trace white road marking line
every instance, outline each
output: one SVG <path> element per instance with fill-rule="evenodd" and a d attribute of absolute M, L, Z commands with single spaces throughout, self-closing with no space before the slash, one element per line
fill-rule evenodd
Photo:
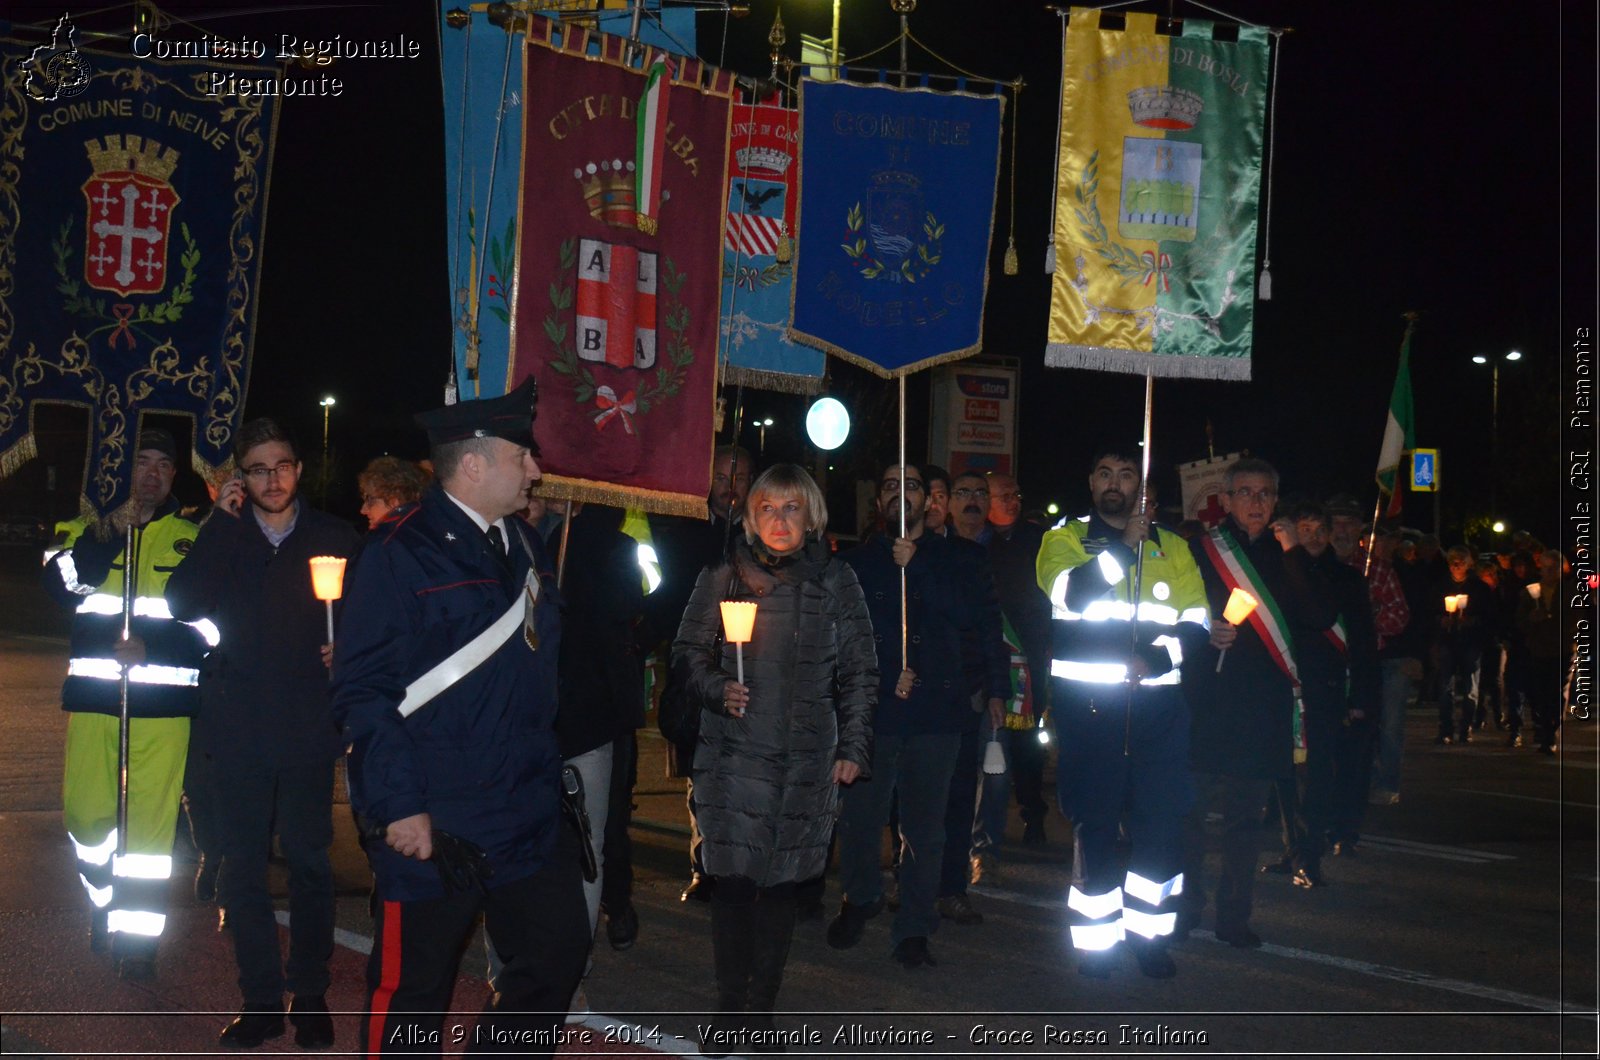
<path fill-rule="evenodd" d="M 1261 952 L 1384 979 L 1408 983 L 1546 1012 L 1559 1012 L 1592 1020 L 1598 1018 L 1595 1010 L 1574 1011 L 1571 1006 L 1555 1000 L 1454 979 L 1291 947 L 1267 943 L 1260 948 Z M 1055 911 L 1065 911 L 1065 899 L 1046 900 L 998 888 L 974 884 L 968 891 L 998 900 Z M 1197 929 L 1191 932 L 1190 938 L 1216 942 L 1215 936 L 1209 931 Z"/>
<path fill-rule="evenodd" d="M 1396 837 L 1371 835 L 1363 834 L 1360 843 L 1376 842 L 1399 847 L 1412 848 L 1422 851 L 1457 854 L 1479 859 L 1496 860 L 1516 860 L 1516 856 L 1478 850 L 1470 848 L 1461 848 L 1439 844 L 1433 844 L 1409 840 Z"/>
<path fill-rule="evenodd" d="M 1595 810 L 1599 808 L 1595 804 L 1518 795 L 1503 792 L 1474 789 L 1452 789 L 1456 792 L 1504 798 L 1522 801 L 1529 801 L 1570 807 L 1580 809 Z"/>

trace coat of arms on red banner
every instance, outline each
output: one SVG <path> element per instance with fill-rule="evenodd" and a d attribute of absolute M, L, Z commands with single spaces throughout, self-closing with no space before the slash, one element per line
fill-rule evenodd
<path fill-rule="evenodd" d="M 530 18 L 525 57 L 524 146 L 519 220 L 515 341 L 509 383 L 531 372 L 539 382 L 541 466 L 552 488 L 579 499 L 703 517 L 710 484 L 723 197 L 733 76 L 688 58 L 665 64 L 652 52 L 638 66 L 627 63 L 624 39 Z M 659 200 L 649 226 L 639 223 L 645 207 L 638 181 L 647 156 L 658 162 Z M 647 87 L 661 77 L 670 79 L 670 102 L 651 112 Z"/>
<path fill-rule="evenodd" d="M 110 134 L 102 140 L 89 140 L 86 147 L 93 174 L 81 187 L 88 209 L 83 277 L 90 287 L 123 296 L 160 293 L 167 285 L 168 239 L 173 211 L 180 199 L 169 180 L 179 160 L 179 152 L 138 136 Z"/>

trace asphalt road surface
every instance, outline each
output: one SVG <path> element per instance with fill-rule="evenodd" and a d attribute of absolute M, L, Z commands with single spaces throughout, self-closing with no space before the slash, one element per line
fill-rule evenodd
<path fill-rule="evenodd" d="M 1166 982 L 1142 978 L 1131 960 L 1105 982 L 1077 976 L 1066 944 L 1064 898 L 1072 861 L 1068 828 L 1052 814 L 1043 847 L 1022 847 L 1014 816 L 999 883 L 973 889 L 982 925 L 943 924 L 932 944 L 939 965 L 906 972 L 890 959 L 887 916 L 872 922 L 857 949 L 829 950 L 822 919 L 798 925 L 777 1025 L 793 1037 L 789 1052 L 807 1055 L 1397 1055 L 1595 1054 L 1597 1045 L 1597 753 L 1595 724 L 1568 721 L 1556 758 L 1508 748 L 1492 729 L 1468 748 L 1434 748 L 1431 707 L 1410 716 L 1402 802 L 1370 811 L 1358 856 L 1326 860 L 1328 887 L 1306 893 L 1277 875 L 1260 878 L 1253 925 L 1268 943 L 1259 951 L 1236 951 L 1200 931 L 1174 950 L 1180 975 Z M 57 699 L 66 656 L 65 625 L 33 591 L 26 563 L 0 561 L 0 1005 L 0 1051 L 11 1054 L 162 1056 L 205 1053 L 237 1004 L 231 950 L 211 908 L 189 895 L 190 866 L 180 862 L 171 891 L 172 913 L 155 983 L 127 984 L 86 947 L 87 907 L 60 821 L 60 773 L 65 720 Z M 634 834 L 639 941 L 625 952 L 610 949 L 602 923 L 585 992 L 591 1012 L 570 1026 L 563 1055 L 695 1053 L 695 1029 L 714 1000 L 707 905 L 677 899 L 687 873 L 683 782 L 666 779 L 660 739 L 642 731 Z M 355 1048 L 366 949 L 370 947 L 367 871 L 343 806 L 335 806 L 339 933 L 330 1003 L 338 1011 L 339 1050 Z M 463 960 L 450 1053 L 470 1041 L 473 1013 L 484 1001 L 482 944 L 473 944 Z M 1276 831 L 1262 828 L 1262 850 L 1275 851 Z M 295 1051 L 287 1036 L 263 1050 Z"/>

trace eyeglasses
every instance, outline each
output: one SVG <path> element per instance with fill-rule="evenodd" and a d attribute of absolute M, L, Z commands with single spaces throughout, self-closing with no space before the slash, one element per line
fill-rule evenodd
<path fill-rule="evenodd" d="M 290 477 L 297 466 L 295 462 L 285 461 L 273 466 L 259 465 L 243 469 L 243 475 L 256 484 L 263 484 L 273 478 L 285 478 Z"/>
<path fill-rule="evenodd" d="M 1002 501 L 1020 501 L 1023 495 L 1019 492 L 1013 491 L 1005 491 L 993 495 Z"/>
<path fill-rule="evenodd" d="M 1252 490 L 1244 488 L 1236 488 L 1228 491 L 1229 495 L 1240 501 L 1268 503 L 1277 496 L 1276 490 L 1270 489 Z"/>
<path fill-rule="evenodd" d="M 922 492 L 925 488 L 923 482 L 917 479 L 907 477 L 905 481 L 904 490 L 908 493 Z M 899 478 L 885 479 L 880 486 L 880 492 L 898 492 L 900 489 Z"/>
<path fill-rule="evenodd" d="M 990 495 L 986 488 L 959 488 L 954 491 L 952 495 L 957 498 L 964 499 L 986 498 Z"/>

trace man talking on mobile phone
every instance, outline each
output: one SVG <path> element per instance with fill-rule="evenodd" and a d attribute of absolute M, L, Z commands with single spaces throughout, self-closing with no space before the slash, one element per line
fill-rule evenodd
<path fill-rule="evenodd" d="M 247 1049 L 284 1034 L 283 993 L 293 994 L 289 1015 L 302 1048 L 325 1048 L 333 1044 L 333 1026 L 325 1001 L 333 943 L 334 895 L 331 864 L 333 768 L 343 746 L 330 714 L 324 605 L 313 594 L 309 562 L 312 556 L 353 557 L 359 541 L 351 526 L 304 503 L 297 493 L 302 469 L 293 440 L 277 422 L 262 417 L 242 425 L 234 446 L 239 475 L 224 484 L 188 558 L 167 583 L 166 597 L 174 615 L 185 620 L 208 618 L 220 629 L 221 647 L 213 653 L 201 682 L 202 710 L 194 728 L 201 789 L 213 809 L 222 864 L 217 893 L 233 937 L 243 1004 L 240 1015 L 222 1031 L 222 1045 Z M 267 875 L 268 855 L 274 833 L 289 867 L 290 951 L 284 963 Z"/>

